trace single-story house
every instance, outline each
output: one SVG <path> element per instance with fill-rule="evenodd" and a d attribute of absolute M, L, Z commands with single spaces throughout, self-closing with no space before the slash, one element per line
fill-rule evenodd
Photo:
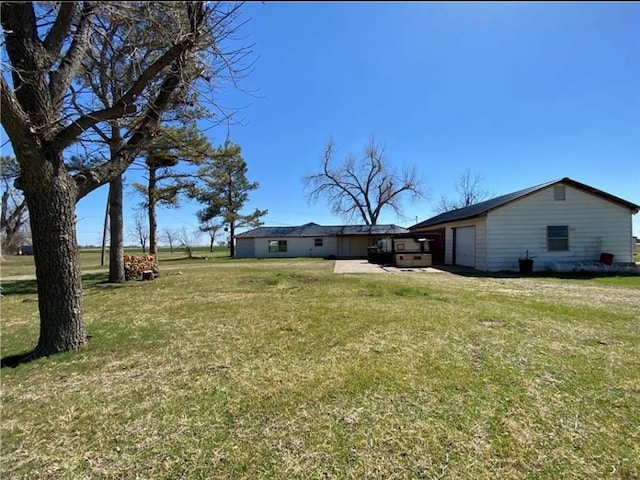
<path fill-rule="evenodd" d="M 640 206 L 566 177 L 494 198 L 474 205 L 446 212 L 409 227 L 412 233 L 440 233 L 444 239 L 444 264 L 472 267 L 482 271 L 519 271 L 519 258 L 534 257 L 533 271 L 555 270 L 561 262 L 598 262 L 602 253 L 612 254 L 616 263 L 633 262 L 632 229 L 632 216 L 640 210 Z"/>
<path fill-rule="evenodd" d="M 399 234 L 408 233 L 407 229 L 394 225 L 362 225 L 322 226 L 315 223 L 308 223 L 302 226 L 284 227 L 261 227 L 236 235 L 236 258 L 298 257 L 323 257 L 334 256 L 338 258 L 360 258 L 367 257 L 368 247 L 374 245 L 377 240 Z"/>

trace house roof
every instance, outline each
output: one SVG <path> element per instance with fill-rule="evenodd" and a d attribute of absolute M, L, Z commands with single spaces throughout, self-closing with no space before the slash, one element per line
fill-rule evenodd
<path fill-rule="evenodd" d="M 434 226 L 455 221 L 469 219 L 485 215 L 491 211 L 556 184 L 562 183 L 587 192 L 631 209 L 634 214 L 640 210 L 640 206 L 627 201 L 582 183 L 578 182 L 567 177 L 558 179 L 494 198 L 477 204 L 446 212 L 430 218 L 408 228 L 415 229 Z"/>
<path fill-rule="evenodd" d="M 261 227 L 236 235 L 236 238 L 258 238 L 311 237 L 344 236 L 365 235 L 389 235 L 407 233 L 410 231 L 396 225 L 355 225 L 333 226 L 322 226 L 312 222 L 304 225 L 289 227 Z"/>

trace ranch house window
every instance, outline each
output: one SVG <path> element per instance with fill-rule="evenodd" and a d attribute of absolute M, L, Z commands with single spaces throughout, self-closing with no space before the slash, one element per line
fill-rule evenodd
<path fill-rule="evenodd" d="M 549 251 L 565 251 L 569 250 L 569 230 L 568 226 L 547 226 L 547 242 Z"/>
<path fill-rule="evenodd" d="M 281 240 L 277 241 L 269 241 L 269 252 L 273 253 L 282 252 L 287 252 L 287 241 L 285 240 Z"/>
<path fill-rule="evenodd" d="M 323 245 L 323 238 L 315 238 L 314 241 L 314 246 L 317 247 L 322 247 Z"/>

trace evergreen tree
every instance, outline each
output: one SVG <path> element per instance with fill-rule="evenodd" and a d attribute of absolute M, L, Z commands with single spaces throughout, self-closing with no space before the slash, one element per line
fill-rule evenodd
<path fill-rule="evenodd" d="M 146 151 L 145 165 L 147 172 L 147 184 L 134 183 L 133 187 L 144 196 L 143 207 L 147 209 L 149 230 L 149 253 L 157 257 L 158 234 L 156 208 L 158 206 L 178 207 L 180 193 L 186 191 L 193 183 L 193 174 L 176 168 L 180 162 L 195 165 L 200 164 L 206 156 L 211 156 L 212 148 L 207 138 L 194 127 L 161 127 Z"/>
<path fill-rule="evenodd" d="M 249 214 L 242 214 L 241 210 L 249 199 L 249 192 L 258 188 L 258 183 L 249 181 L 246 176 L 247 172 L 247 165 L 241 154 L 241 146 L 228 142 L 216 149 L 210 157 L 203 162 L 198 171 L 199 184 L 191 190 L 191 196 L 204 205 L 204 208 L 197 213 L 198 218 L 201 224 L 205 225 L 218 216 L 229 231 L 230 237 L 230 256 L 235 258 L 235 244 L 234 240 L 235 232 L 238 228 L 247 227 L 254 228 L 263 224 L 261 218 L 268 213 L 268 210 L 256 210 Z"/>

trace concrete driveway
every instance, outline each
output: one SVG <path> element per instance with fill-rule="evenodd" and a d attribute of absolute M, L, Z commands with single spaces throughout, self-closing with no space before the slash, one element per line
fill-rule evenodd
<path fill-rule="evenodd" d="M 392 266 L 369 263 L 366 259 L 346 259 L 342 260 L 335 260 L 334 273 L 410 273 L 447 273 L 442 270 L 432 267 L 413 267 L 401 268 Z"/>

